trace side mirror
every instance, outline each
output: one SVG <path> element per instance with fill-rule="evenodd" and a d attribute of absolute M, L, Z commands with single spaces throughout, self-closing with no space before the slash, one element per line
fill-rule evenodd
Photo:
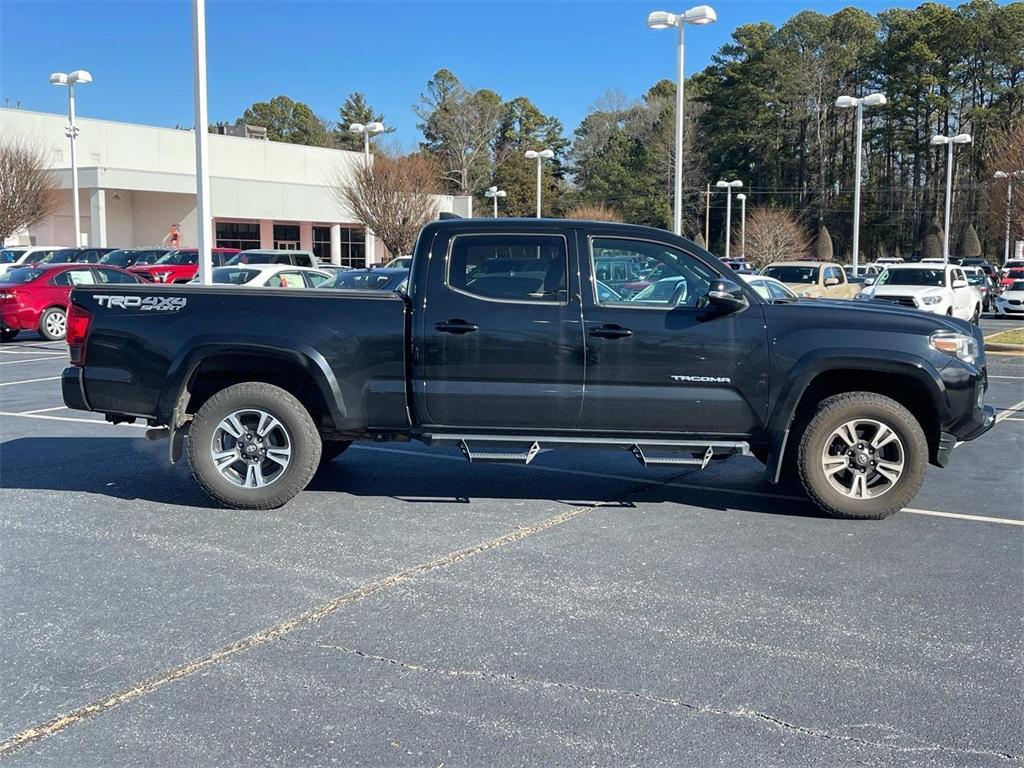
<path fill-rule="evenodd" d="M 745 309 L 749 303 L 741 287 L 736 283 L 727 279 L 721 278 L 710 281 L 707 297 L 708 305 L 723 312 L 730 313 Z"/>
<path fill-rule="evenodd" d="M 839 284 L 839 279 L 834 277 L 829 277 L 824 280 L 824 285 L 827 287 L 834 286 Z"/>
<path fill-rule="evenodd" d="M 961 279 L 954 279 L 951 286 L 955 289 L 964 288 L 968 286 L 968 281 Z"/>
<path fill-rule="evenodd" d="M 864 282 L 865 286 L 870 286 L 874 284 L 875 282 L 875 277 L 871 276 L 873 277 L 867 277 Z"/>

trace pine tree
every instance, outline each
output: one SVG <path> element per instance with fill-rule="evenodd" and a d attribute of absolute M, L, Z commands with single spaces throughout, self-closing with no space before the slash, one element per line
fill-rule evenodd
<path fill-rule="evenodd" d="M 920 250 L 921 258 L 942 258 L 943 254 L 943 234 L 942 230 L 935 221 L 932 221 L 927 228 L 921 243 Z"/>
<path fill-rule="evenodd" d="M 972 223 L 968 223 L 964 228 L 961 233 L 958 250 L 960 258 L 977 258 L 982 256 L 982 248 L 976 231 Z"/>
<path fill-rule="evenodd" d="M 706 249 L 707 247 L 702 233 L 698 232 L 694 238 L 693 237 L 693 242 L 700 247 Z"/>
<path fill-rule="evenodd" d="M 364 137 L 360 134 L 353 133 L 349 130 L 349 126 L 354 123 L 360 123 L 364 125 L 371 122 L 384 122 L 383 114 L 376 112 L 368 103 L 364 94 L 360 92 L 355 92 L 348 96 L 339 110 L 339 121 L 334 130 L 332 137 L 334 146 L 340 149 L 345 149 L 355 151 L 363 151 L 364 145 Z"/>

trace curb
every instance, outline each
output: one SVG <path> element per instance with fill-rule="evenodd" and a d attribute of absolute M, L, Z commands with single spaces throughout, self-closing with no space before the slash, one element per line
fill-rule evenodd
<path fill-rule="evenodd" d="M 997 343 L 999 342 L 990 343 L 986 340 L 985 347 L 986 352 L 990 351 L 1003 352 L 1012 352 L 1024 354 L 1024 345 L 1015 344 Z"/>

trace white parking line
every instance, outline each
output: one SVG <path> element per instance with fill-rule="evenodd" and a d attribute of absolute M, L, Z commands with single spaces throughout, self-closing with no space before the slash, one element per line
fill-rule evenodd
<path fill-rule="evenodd" d="M 989 375 L 988 378 L 991 379 L 1000 379 L 1013 380 L 1024 381 L 1024 376 L 1017 376 L 995 375 Z"/>
<path fill-rule="evenodd" d="M 67 358 L 63 355 L 50 355 L 52 356 L 39 357 L 26 359 L 5 361 L 0 362 L 0 365 L 8 365 L 28 363 L 40 361 L 62 359 L 66 360 Z"/>
<path fill-rule="evenodd" d="M 71 417 L 51 416 L 30 412 L 12 412 L 0 411 L 0 416 L 4 416 L 70 422 L 75 422 L 104 425 L 111 425 L 106 420 Z M 124 426 L 144 429 L 149 428 L 144 424 L 119 424 L 114 426 Z"/>
<path fill-rule="evenodd" d="M 688 483 L 670 481 L 661 484 L 671 487 L 715 493 L 725 493 L 770 499 L 792 501 L 802 501 L 810 503 L 806 497 L 745 490 L 720 488 Z M 977 522 L 995 523 L 1016 526 L 1024 526 L 1024 520 L 983 516 L 909 508 L 903 508 L 902 512 L 919 515 L 951 518 Z M 530 470 L 611 479 L 642 484 L 651 484 L 653 479 L 622 475 L 530 465 Z M 465 462 L 465 458 L 448 455 L 439 455 L 373 446 L 357 445 L 352 448 L 389 453 L 422 455 L 437 459 Z"/>
<path fill-rule="evenodd" d="M 0 383 L 0 387 L 16 385 L 49 381 L 58 380 L 62 377 L 58 376 L 54 376 L 52 377 L 41 378 Z"/>
<path fill-rule="evenodd" d="M 52 353 L 61 353 L 67 351 L 59 348 L 39 347 L 35 348 L 31 348 L 15 350 L 4 349 L 0 349 L 0 355 L 37 355 L 43 352 Z"/>
<path fill-rule="evenodd" d="M 996 416 L 995 422 L 998 423 L 1006 419 L 1014 416 L 1024 408 L 1024 400 L 1002 410 L 1003 411 Z"/>
<path fill-rule="evenodd" d="M 58 406 L 54 407 L 44 408 L 22 412 L 20 415 L 29 415 L 33 414 L 50 412 L 59 410 L 63 410 L 67 409 L 67 406 Z"/>

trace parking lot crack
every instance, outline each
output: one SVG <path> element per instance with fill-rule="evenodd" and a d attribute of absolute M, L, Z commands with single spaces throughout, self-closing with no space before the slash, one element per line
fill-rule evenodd
<path fill-rule="evenodd" d="M 875 741 L 832 730 L 800 725 L 762 711 L 747 707 L 722 708 L 641 691 L 577 684 L 487 670 L 443 667 L 423 664 L 371 653 L 354 647 L 289 639 L 289 643 L 345 653 L 362 660 L 416 673 L 447 677 L 453 679 L 474 679 L 515 686 L 568 691 L 579 694 L 631 700 L 683 710 L 698 715 L 749 720 L 771 728 L 805 736 L 853 746 L 887 751 L 900 754 L 942 754 L 960 757 L 992 758 L 1004 761 L 1024 762 L 1024 756 L 996 750 L 959 747 L 924 741 L 893 727 L 880 724 L 873 726 L 886 731 L 901 739 L 904 743 Z M 851 728 L 866 727 L 862 724 L 848 726 Z"/>

